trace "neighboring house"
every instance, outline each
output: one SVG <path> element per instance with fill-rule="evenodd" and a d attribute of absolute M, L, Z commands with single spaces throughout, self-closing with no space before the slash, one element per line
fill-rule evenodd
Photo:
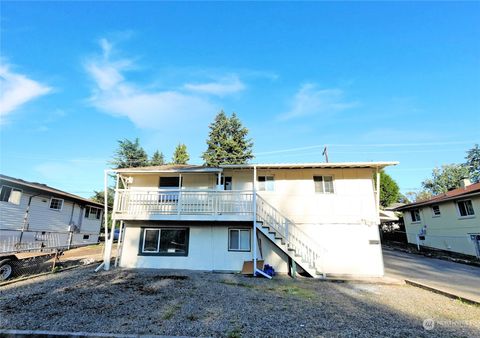
<path fill-rule="evenodd" d="M 97 243 L 99 235 L 103 212 L 103 205 L 81 197 L 42 184 L 30 182 L 0 174 L 0 252 L 18 251 L 43 247 L 59 247 L 66 248 L 74 246 Z"/>
<path fill-rule="evenodd" d="M 116 189 L 113 215 L 114 224 L 120 224 L 121 232 L 118 257 L 120 266 L 131 268 L 158 268 L 218 271 L 240 271 L 245 261 L 261 260 L 283 273 L 297 270 L 313 277 L 327 274 L 375 276 L 383 276 L 383 262 L 378 230 L 379 218 L 379 196 L 373 178 L 381 169 L 398 162 L 367 162 L 363 163 L 331 163 L 223 165 L 217 168 L 189 165 L 161 166 L 114 170 L 123 189 Z M 109 254 L 107 248 L 105 264 L 108 270 Z"/>
<path fill-rule="evenodd" d="M 480 183 L 470 184 L 470 180 L 463 180 L 462 187 L 434 197 L 428 200 L 405 205 L 396 209 L 403 212 L 408 241 L 411 244 L 473 256 L 480 257 Z"/>

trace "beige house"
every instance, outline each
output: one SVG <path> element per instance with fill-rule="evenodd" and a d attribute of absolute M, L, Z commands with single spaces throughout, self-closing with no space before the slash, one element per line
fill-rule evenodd
<path fill-rule="evenodd" d="M 403 212 L 408 242 L 415 245 L 463 254 L 473 256 L 480 257 L 480 183 L 470 184 L 470 180 L 463 180 L 462 187 L 434 197 L 430 200 L 409 204 L 396 209 Z"/>
<path fill-rule="evenodd" d="M 217 168 L 187 165 L 183 166 L 163 166 L 123 169 L 116 170 L 117 186 L 112 218 L 121 232 L 116 265 L 131 268 L 158 268 L 218 271 L 240 271 L 245 261 L 262 262 L 273 266 L 280 273 L 298 271 L 312 277 L 331 275 L 383 276 L 383 263 L 378 229 L 379 219 L 379 194 L 372 177 L 385 167 L 397 162 L 368 162 L 363 163 L 329 163 L 224 165 Z M 108 270 L 110 253 L 107 245 L 105 266 Z M 261 268 L 253 273 L 261 274 Z"/>

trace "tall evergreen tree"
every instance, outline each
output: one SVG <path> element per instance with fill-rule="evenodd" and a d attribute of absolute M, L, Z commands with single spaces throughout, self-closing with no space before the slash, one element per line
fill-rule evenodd
<path fill-rule="evenodd" d="M 172 164 L 182 165 L 187 164 L 190 158 L 188 152 L 187 153 L 187 148 L 185 144 L 181 143 L 182 144 L 178 144 L 176 148 L 172 157 Z"/>
<path fill-rule="evenodd" d="M 210 130 L 207 142 L 208 149 L 202 155 L 206 165 L 211 166 L 217 166 L 223 164 L 245 164 L 254 157 L 252 152 L 253 144 L 252 140 L 247 137 L 248 133 L 248 129 L 243 126 L 239 119 L 234 112 L 230 118 L 222 110 L 218 113 L 213 122 L 209 126 Z"/>
<path fill-rule="evenodd" d="M 466 165 L 470 174 L 470 177 L 473 183 L 477 183 L 480 182 L 480 149 L 478 144 L 474 144 L 476 145 L 471 149 L 467 151 L 466 162 L 465 166 Z"/>
<path fill-rule="evenodd" d="M 157 151 L 155 151 L 150 161 L 150 165 L 153 166 L 157 166 L 164 165 L 165 163 L 164 154 L 161 152 Z"/>
<path fill-rule="evenodd" d="M 116 151 L 113 159 L 110 163 L 117 169 L 121 168 L 125 168 L 147 166 L 149 163 L 147 154 L 144 149 L 140 145 L 139 140 L 137 137 L 134 142 L 127 139 L 121 140 L 118 141 L 119 145 L 118 149 Z"/>

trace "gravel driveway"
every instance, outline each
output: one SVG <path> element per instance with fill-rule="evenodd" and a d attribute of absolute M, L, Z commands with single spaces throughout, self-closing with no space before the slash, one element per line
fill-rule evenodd
<path fill-rule="evenodd" d="M 11 284 L 0 289 L 0 328 L 5 329 L 37 329 L 57 331 L 77 331 L 115 333 L 199 336 L 226 336 L 230 337 L 265 336 L 291 337 L 296 336 L 341 336 L 372 337 L 376 336 L 417 337 L 480 336 L 480 307 L 468 304 L 407 285 L 384 285 L 324 282 L 310 279 L 293 280 L 287 277 L 276 277 L 272 280 L 244 277 L 240 275 L 154 270 L 114 270 L 107 272 L 94 273 L 91 266 Z M 425 330 L 422 324 L 425 319 L 432 319 L 436 322 L 433 330 Z"/>

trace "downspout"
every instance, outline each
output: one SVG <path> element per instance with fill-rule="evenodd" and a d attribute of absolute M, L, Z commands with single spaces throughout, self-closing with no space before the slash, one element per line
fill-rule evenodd
<path fill-rule="evenodd" d="M 70 217 L 69 226 L 69 236 L 67 248 L 69 250 L 71 246 L 73 237 L 73 233 L 74 229 L 72 229 L 73 222 L 73 218 L 75 207 L 75 201 L 72 206 L 72 209 Z"/>
<path fill-rule="evenodd" d="M 256 183 L 257 169 L 255 165 L 254 164 L 253 171 L 253 276 L 256 276 L 257 270 L 257 224 L 256 226 L 257 220 L 257 202 Z"/>
<path fill-rule="evenodd" d="M 25 213 L 23 223 L 21 232 L 19 240 L 20 241 L 16 244 L 20 245 L 23 237 L 23 233 L 28 230 L 29 222 L 28 223 L 30 209 L 31 203 L 33 198 L 42 195 L 40 194 L 37 194 L 30 196 L 29 199 Z"/>

